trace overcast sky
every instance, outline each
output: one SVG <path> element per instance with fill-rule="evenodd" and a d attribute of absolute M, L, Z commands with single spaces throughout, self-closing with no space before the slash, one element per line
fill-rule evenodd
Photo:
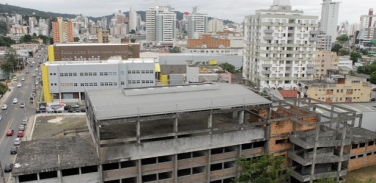
<path fill-rule="evenodd" d="M 140 10 L 145 10 L 154 5 L 155 0 L 74 0 L 0 0 L 1 5 L 7 3 L 12 5 L 44 11 L 48 11 L 61 13 L 80 14 L 97 17 L 112 14 L 119 10 L 128 11 L 131 6 L 137 11 Z M 239 23 L 243 21 L 245 15 L 253 15 L 256 9 L 268 9 L 274 0 L 173 0 L 159 0 L 159 5 L 169 5 L 178 11 L 185 12 L 191 12 L 193 6 L 198 6 L 202 12 L 206 12 L 209 16 L 223 19 L 228 19 Z M 359 23 L 360 15 L 367 14 L 370 8 L 376 8 L 376 4 L 375 0 L 341 0 L 339 15 L 339 23 L 346 20 L 350 23 Z M 321 16 L 321 4 L 322 0 L 291 0 L 291 4 L 294 9 L 303 10 L 308 15 L 312 15 Z"/>

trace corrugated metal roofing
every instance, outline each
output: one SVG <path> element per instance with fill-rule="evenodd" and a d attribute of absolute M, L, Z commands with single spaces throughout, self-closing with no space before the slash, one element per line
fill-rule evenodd
<path fill-rule="evenodd" d="M 204 84 L 181 86 L 158 87 L 134 89 L 121 89 L 99 90 L 88 91 L 88 95 L 94 107 L 96 117 L 98 120 L 122 118 L 139 116 L 165 114 L 170 113 L 187 111 L 208 110 L 214 108 L 227 108 L 248 105 L 253 105 L 270 104 L 271 102 L 240 85 L 236 85 L 224 83 L 217 83 L 215 84 Z"/>

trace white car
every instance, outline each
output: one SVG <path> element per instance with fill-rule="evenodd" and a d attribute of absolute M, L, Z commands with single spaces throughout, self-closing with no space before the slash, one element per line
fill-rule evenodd
<path fill-rule="evenodd" d="M 17 77 L 14 77 L 13 80 L 16 81 L 17 81 Z"/>
<path fill-rule="evenodd" d="M 13 99 L 13 104 L 14 104 L 18 103 L 18 99 L 16 98 Z"/>
<path fill-rule="evenodd" d="M 2 110 L 6 110 L 8 108 L 7 104 L 5 104 L 2 106 Z"/>
<path fill-rule="evenodd" d="M 18 83 L 17 86 L 19 88 L 23 85 L 20 83 Z"/>
<path fill-rule="evenodd" d="M 24 81 L 25 79 L 23 76 L 21 80 Z"/>
<path fill-rule="evenodd" d="M 21 141 L 21 138 L 17 138 L 14 140 L 14 144 L 15 146 L 20 145 Z"/>

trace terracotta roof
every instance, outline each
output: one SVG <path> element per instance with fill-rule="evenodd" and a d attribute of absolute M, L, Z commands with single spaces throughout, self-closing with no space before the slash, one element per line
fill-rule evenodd
<path fill-rule="evenodd" d="M 279 90 L 279 91 L 284 98 L 297 98 L 297 92 L 299 91 L 295 90 Z"/>

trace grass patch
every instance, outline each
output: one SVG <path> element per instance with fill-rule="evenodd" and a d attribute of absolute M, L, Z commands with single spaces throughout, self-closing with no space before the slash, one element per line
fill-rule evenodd
<path fill-rule="evenodd" d="M 355 170 L 348 172 L 346 176 L 343 177 L 345 178 L 347 183 L 354 183 L 365 182 L 371 180 L 373 180 L 370 182 L 376 182 L 376 173 L 375 175 L 376 169 L 376 165 L 371 166 L 365 167 L 364 167 L 360 169 Z"/>

